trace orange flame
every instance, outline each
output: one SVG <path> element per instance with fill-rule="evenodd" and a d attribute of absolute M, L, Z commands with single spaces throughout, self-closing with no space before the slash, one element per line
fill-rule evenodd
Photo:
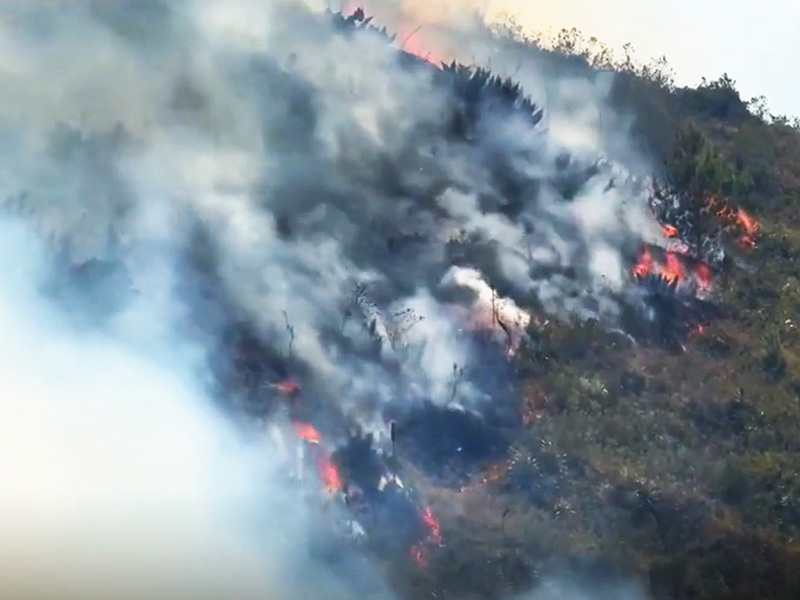
<path fill-rule="evenodd" d="M 325 450 L 320 448 L 318 452 L 317 466 L 319 471 L 319 475 L 328 493 L 335 493 L 343 489 L 343 484 L 337 468 L 332 462 L 330 454 Z M 308 423 L 296 422 L 292 424 L 295 432 L 298 437 L 312 444 L 319 445 L 321 441 L 321 436 L 317 429 L 312 425 Z"/>
<path fill-rule="evenodd" d="M 332 494 L 342 490 L 343 486 L 338 470 L 331 460 L 330 456 L 327 452 L 323 451 L 318 460 L 318 466 L 321 478 L 325 485 L 326 491 Z"/>
<path fill-rule="evenodd" d="M 702 336 L 706 334 L 707 330 L 707 326 L 702 324 L 697 324 L 692 328 L 691 332 L 691 336 Z"/>
<path fill-rule="evenodd" d="M 429 553 L 429 547 L 434 546 L 441 547 L 443 543 L 440 525 L 429 507 L 424 507 L 420 512 L 420 517 L 428 530 L 428 535 L 420 544 L 413 546 L 409 549 L 409 554 L 412 560 L 418 567 L 423 568 L 428 565 Z"/>
<path fill-rule="evenodd" d="M 648 248 L 644 248 L 641 253 L 637 262 L 631 270 L 634 277 L 640 279 L 650 275 L 655 275 L 660 277 L 669 283 L 673 284 L 687 279 L 685 268 L 683 263 L 680 258 L 678 253 L 674 252 L 667 252 L 664 265 L 659 264 L 653 257 L 652 254 Z"/>
<path fill-rule="evenodd" d="M 683 265 L 675 253 L 669 251 L 666 255 L 666 262 L 661 271 L 661 277 L 672 284 L 686 279 L 686 277 Z"/>
<path fill-rule="evenodd" d="M 717 197 L 713 197 L 708 200 L 708 205 L 718 219 L 724 223 L 731 226 L 738 226 L 745 233 L 736 242 L 737 246 L 742 249 L 753 249 L 756 245 L 755 238 L 761 228 L 757 221 L 741 208 L 735 208 L 727 201 Z"/>
<path fill-rule="evenodd" d="M 288 379 L 274 384 L 273 383 L 272 387 L 282 393 L 289 395 L 295 395 L 300 392 L 300 387 L 293 379 Z"/>
<path fill-rule="evenodd" d="M 756 234 L 759 229 L 759 225 L 751 216 L 746 213 L 743 209 L 739 208 L 736 216 L 737 222 L 745 231 L 748 235 L 752 236 Z"/>
<path fill-rule="evenodd" d="M 679 238 L 679 232 L 677 228 L 671 225 L 665 225 L 662 229 L 663 233 L 666 238 Z"/>
<path fill-rule="evenodd" d="M 297 422 L 292 424 L 296 434 L 299 438 L 314 444 L 319 444 L 321 440 L 321 436 L 314 426 L 308 423 L 303 423 Z"/>
<path fill-rule="evenodd" d="M 712 275 L 710 267 L 708 265 L 701 263 L 695 268 L 694 273 L 698 288 L 702 291 L 707 291 L 711 288 L 712 282 Z"/>
<path fill-rule="evenodd" d="M 645 248 L 640 255 L 637 263 L 632 270 L 633 274 L 638 278 L 642 278 L 657 271 L 657 266 L 649 250 Z"/>
<path fill-rule="evenodd" d="M 429 507 L 425 507 L 421 512 L 421 517 L 424 523 L 428 527 L 430 534 L 429 532 L 428 540 L 437 545 L 441 545 L 442 539 L 440 526 L 432 511 Z"/>

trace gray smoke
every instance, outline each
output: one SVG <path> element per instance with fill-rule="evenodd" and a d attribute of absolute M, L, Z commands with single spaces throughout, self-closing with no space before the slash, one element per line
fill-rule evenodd
<path fill-rule="evenodd" d="M 0 449 L 4 464 L 0 492 L 0 591 L 3 597 L 36 600 L 123 598 L 197 599 L 226 597 L 239 599 L 312 597 L 349 598 L 355 592 L 389 597 L 361 564 L 347 569 L 348 584 L 320 558 L 314 558 L 308 543 L 319 524 L 281 480 L 276 452 L 263 437 L 246 441 L 214 410 L 195 371 L 202 351 L 187 340 L 152 327 L 170 321 L 149 298 L 134 302 L 101 331 L 78 328 L 42 290 L 51 266 L 47 251 L 28 226 L 6 217 L 0 223 L 2 278 L 0 282 L 0 352 L 5 370 L 0 389 Z"/>
<path fill-rule="evenodd" d="M 494 67 L 516 75 L 551 117 L 535 127 L 529 115 L 480 105 L 466 136 L 451 130 L 454 88 L 433 69 L 403 66 L 395 49 L 377 35 L 338 32 L 316 3 L 280 2 L 97 2 L 3 5 L 0 11 L 0 197 L 8 198 L 3 239 L 2 353 L 10 375 L 4 380 L 2 449 L 13 467 L 3 479 L 3 596 L 19 598 L 350 597 L 354 591 L 307 552 L 314 519 L 280 482 L 278 461 L 260 433 L 245 441 L 212 408 L 212 368 L 225 361 L 216 342 L 230 321 L 246 321 L 263 342 L 301 366 L 322 402 L 367 427 L 379 427 L 381 405 L 425 399 L 476 406 L 494 400 L 477 379 L 467 377 L 453 397 L 453 366 L 480 362 L 464 341 L 452 268 L 472 267 L 520 305 L 537 303 L 552 313 L 615 318 L 616 296 L 626 285 L 623 249 L 648 223 L 634 163 L 625 164 L 625 119 L 608 116 L 601 131 L 587 114 L 602 114 L 607 79 L 560 75 L 536 63 L 516 42 L 496 39 L 476 27 L 442 30 L 442 40 L 456 45 L 468 37 Z M 51 573 L 44 583 L 33 583 L 33 571 Z"/>
<path fill-rule="evenodd" d="M 634 582 L 605 581 L 584 577 L 577 577 L 560 576 L 545 579 L 533 590 L 517 600 L 648 600 L 649 596 L 641 584 Z"/>
<path fill-rule="evenodd" d="M 467 364 L 448 305 L 439 301 L 442 278 L 455 260 L 446 242 L 458 237 L 464 246 L 485 248 L 478 265 L 491 280 L 523 300 L 535 297 L 549 311 L 613 317 L 616 307 L 608 292 L 620 290 L 626 277 L 620 249 L 645 206 L 621 169 L 578 147 L 571 159 L 558 127 L 535 127 L 519 114 L 482 109 L 471 142 L 446 140 L 443 129 L 453 92 L 435 81 L 432 70 L 399 67 L 396 50 L 375 35 L 339 35 L 323 17 L 298 3 L 187 3 L 174 6 L 153 2 L 7 10 L 4 25 L 9 65 L 4 70 L 4 144 L 13 158 L 4 164 L 3 180 L 9 196 L 22 194 L 44 233 L 66 245 L 73 261 L 110 256 L 123 262 L 150 261 L 141 246 L 186 247 L 192 221 L 211 235 L 220 283 L 231 302 L 266 338 L 284 338 L 287 317 L 294 331 L 293 351 L 332 389 L 348 388 L 349 398 L 399 393 L 387 386 L 386 360 L 350 360 L 353 348 L 364 354 L 372 341 L 365 328 L 333 331 L 357 284 L 367 284 L 381 315 L 399 314 L 408 306 L 426 307 L 414 332 L 447 361 L 406 360 L 397 349 L 407 341 L 393 338 L 380 357 L 402 365 L 407 395 L 442 399 L 449 384 L 449 363 Z M 583 81 L 585 89 L 572 91 L 590 106 L 597 104 L 597 83 Z M 480 394 L 463 385 L 464 401 L 475 401 Z"/>

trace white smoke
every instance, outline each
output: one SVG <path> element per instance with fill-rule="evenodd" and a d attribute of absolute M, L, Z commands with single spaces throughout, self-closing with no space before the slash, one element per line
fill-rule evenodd
<path fill-rule="evenodd" d="M 562 576 L 546 578 L 532 591 L 516 600 L 648 600 L 649 596 L 639 582 L 595 581 L 586 577 L 575 578 L 563 575 Z"/>
<path fill-rule="evenodd" d="M 204 372 L 210 352 L 192 333 L 176 334 L 188 322 L 214 332 L 214 314 L 189 311 L 197 291 L 184 287 L 181 260 L 191 243 L 191 225 L 199 224 L 212 240 L 220 288 L 263 338 L 285 346 L 286 317 L 293 328 L 293 348 L 345 413 L 357 414 L 363 397 L 393 398 L 398 389 L 380 359 L 355 360 L 329 341 L 356 282 L 371 281 L 388 298 L 376 315 L 404 305 L 425 317 L 392 351 L 400 363 L 409 344 L 421 350 L 401 371 L 414 395 L 447 400 L 454 364 L 468 363 L 456 322 L 433 295 L 446 267 L 442 244 L 431 244 L 398 266 L 381 263 L 381 227 L 387 223 L 431 241 L 444 229 L 488 238 L 496 252 L 498 276 L 514 283 L 521 296 L 536 295 L 548 310 L 587 311 L 582 300 L 598 295 L 593 312 L 614 313 L 601 290 L 618 290 L 624 281 L 620 250 L 625 227 L 617 212 L 629 200 L 632 214 L 641 208 L 634 187 L 607 192 L 604 174 L 588 179 L 572 204 L 563 202 L 554 186 L 543 185 L 538 204 L 521 212 L 537 224 L 533 234 L 511 219 L 481 208 L 481 200 L 504 197 L 482 163 L 507 147 L 536 159 L 513 161 L 513 170 L 533 179 L 553 176 L 555 158 L 568 146 L 580 156 L 597 154 L 623 142 L 622 119 L 607 118 L 608 131 L 598 136 L 591 116 L 607 94 L 607 81 L 556 76 L 534 64 L 515 46 L 495 43 L 486 32 L 448 30 L 445 42 L 475 39 L 475 49 L 509 75 L 522 62 L 519 79 L 547 105 L 575 106 L 550 121 L 548 137 L 516 122 L 489 117 L 497 132 L 476 150 L 448 147 L 425 136 L 439 127 L 449 98 L 428 71 L 399 69 L 393 49 L 375 36 L 338 36 L 319 13 L 320 4 L 276 0 L 262 3 L 214 0 L 206 2 L 102 2 L 2 6 L 0 16 L 0 196 L 18 202 L 26 226 L 6 219 L 0 239 L 0 349 L 6 374 L 2 380 L 0 442 L 7 470 L 0 479 L 0 592 L 8 598 L 351 598 L 354 592 L 307 554 L 312 519 L 279 483 L 269 448 L 250 445 L 213 409 Z M 122 307 L 108 299 L 76 300 L 82 312 L 97 315 L 79 321 L 39 293 L 50 273 L 53 248 L 64 252 L 70 265 L 98 259 L 121 262 L 131 283 Z M 569 280 L 531 277 L 531 264 L 561 267 L 577 264 L 586 272 L 581 295 L 572 295 Z M 361 329 L 342 327 L 348 346 L 364 354 L 372 339 Z M 281 219 L 288 214 L 299 235 L 283 236 Z M 379 195 L 386 178 L 393 191 Z"/>
<path fill-rule="evenodd" d="M 200 599 L 225 597 L 235 599 L 316 597 L 347 598 L 354 591 L 307 554 L 314 522 L 278 478 L 275 451 L 269 444 L 246 441 L 214 408 L 196 371 L 201 350 L 173 336 L 170 340 L 154 324 L 170 330 L 167 316 L 148 301 L 137 302 L 107 329 L 91 331 L 80 329 L 40 291 L 48 272 L 47 253 L 29 227 L 5 218 L 0 223 L 0 355 L 4 374 L 0 384 L 0 450 L 3 466 L 0 487 L 0 596 L 25 600 L 128 598 Z M 310 569 L 316 574 L 313 580 L 304 575 Z"/>

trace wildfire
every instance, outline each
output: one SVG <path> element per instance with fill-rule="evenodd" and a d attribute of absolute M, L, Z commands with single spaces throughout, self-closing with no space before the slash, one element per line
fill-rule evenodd
<path fill-rule="evenodd" d="M 322 451 L 318 460 L 318 465 L 320 476 L 325 486 L 327 492 L 332 494 L 343 490 L 343 485 L 338 470 L 331 460 L 330 454 L 325 451 Z"/>
<path fill-rule="evenodd" d="M 640 254 L 636 264 L 631 269 L 632 275 L 637 279 L 642 279 L 650 275 L 657 276 L 671 284 L 676 284 L 688 280 L 691 275 L 687 272 L 688 268 L 680 253 L 674 252 L 666 252 L 663 265 L 654 258 L 649 248 L 644 248 Z M 710 267 L 703 263 L 699 263 L 690 269 L 692 279 L 694 280 L 699 290 L 704 292 L 710 290 L 712 283 L 712 273 Z"/>
<path fill-rule="evenodd" d="M 327 492 L 332 494 L 341 491 L 344 487 L 336 465 L 332 462 L 330 453 L 326 450 L 322 448 L 318 448 L 318 452 L 317 465 L 319 476 Z M 317 429 L 309 423 L 296 422 L 292 424 L 297 437 L 314 445 L 319 446 L 322 440 L 321 436 Z"/>
<path fill-rule="evenodd" d="M 679 232 L 677 228 L 671 225 L 665 225 L 662 229 L 664 236 L 671 239 L 679 237 Z"/>
<path fill-rule="evenodd" d="M 280 392 L 288 395 L 293 396 L 300 392 L 300 386 L 293 379 L 288 379 L 271 385 L 275 389 Z"/>
<path fill-rule="evenodd" d="M 675 283 L 686 279 L 686 276 L 683 265 L 675 253 L 669 251 L 666 255 L 666 262 L 662 269 L 660 274 L 662 278 L 671 283 Z"/>
<path fill-rule="evenodd" d="M 701 263 L 695 268 L 694 273 L 698 286 L 701 291 L 706 291 L 710 289 L 712 284 L 712 274 L 709 266 Z"/>
<path fill-rule="evenodd" d="M 759 224 L 749 215 L 742 209 L 740 207 L 737 212 L 737 222 L 745 231 L 748 235 L 752 236 L 756 234 L 760 228 Z"/>
<path fill-rule="evenodd" d="M 297 436 L 301 439 L 314 444 L 319 444 L 321 440 L 321 437 L 318 431 L 310 424 L 297 422 L 292 425 Z"/>
<path fill-rule="evenodd" d="M 756 237 L 761 227 L 756 220 L 741 208 L 732 206 L 728 201 L 717 197 L 713 197 L 708 200 L 709 207 L 714 213 L 718 220 L 729 226 L 737 227 L 745 233 L 736 241 L 736 245 L 742 249 L 753 249 L 756 245 Z"/>
<path fill-rule="evenodd" d="M 633 267 L 632 272 L 635 277 L 639 278 L 643 278 L 650 274 L 658 273 L 658 266 L 653 257 L 649 249 L 645 248 L 640 255 L 636 265 Z"/>
<path fill-rule="evenodd" d="M 476 298 L 465 319 L 465 324 L 468 329 L 474 331 L 485 331 L 501 339 L 505 346 L 506 359 L 512 360 L 532 319 L 531 314 L 517 306 L 513 299 L 499 296 L 495 290 L 484 280 L 480 272 L 472 268 L 458 267 L 453 267 L 446 276 L 446 280 L 459 287 L 469 289 L 476 293 Z"/>
<path fill-rule="evenodd" d="M 441 530 L 440 526 L 432 511 L 429 507 L 424 507 L 421 512 L 421 517 L 423 521 L 428 528 L 430 533 L 429 532 L 428 540 L 437 545 L 441 545 L 442 541 Z"/>
<path fill-rule="evenodd" d="M 442 547 L 443 541 L 440 526 L 432 511 L 429 507 L 424 507 L 420 512 L 420 518 L 428 530 L 428 534 L 421 544 L 410 547 L 409 552 L 410 558 L 418 567 L 423 568 L 428 565 L 429 553 L 428 548 L 433 546 L 438 547 Z"/>

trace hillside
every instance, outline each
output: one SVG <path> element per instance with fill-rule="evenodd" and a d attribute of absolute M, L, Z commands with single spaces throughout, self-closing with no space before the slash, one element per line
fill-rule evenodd
<path fill-rule="evenodd" d="M 726 76 L 693 89 L 675 88 L 662 70 L 598 61 L 595 54 L 579 52 L 566 40 L 577 36 L 567 31 L 551 53 L 556 61 L 583 60 L 586 68 L 616 69 L 613 97 L 617 106 L 635 112 L 635 134 L 646 152 L 661 159 L 664 168 L 656 177 L 682 207 L 679 211 L 664 210 L 662 224 L 682 230 L 673 235 L 702 244 L 717 231 L 702 227 L 702 211 L 711 198 L 723 198 L 752 215 L 754 239 L 741 242 L 751 229 L 739 223 L 721 235 L 726 257 L 714 264 L 710 300 L 721 308 L 720 314 L 696 327 L 678 349 L 639 345 L 592 324 L 540 320 L 529 329 L 530 339 L 514 360 L 525 391 L 519 405 L 528 427 L 513 443 L 514 456 L 507 470 L 493 473 L 489 483 L 456 502 L 448 492 L 429 490 L 441 512 L 445 538 L 466 539 L 441 554 L 426 585 L 452 590 L 451 598 L 478 589 L 491 598 L 499 589 L 523 589 L 536 576 L 562 564 L 604 566 L 643 575 L 655 597 L 710 599 L 788 599 L 800 596 L 800 432 L 798 428 L 800 283 L 797 259 L 800 240 L 800 129 L 787 120 L 752 111 Z M 684 221 L 673 219 L 683 211 L 691 213 Z"/>
<path fill-rule="evenodd" d="M 130 598 L 382 600 L 794 600 L 800 597 L 800 330 L 800 122 L 769 114 L 764 99 L 744 101 L 727 75 L 692 89 L 676 87 L 663 60 L 644 66 L 570 30 L 551 41 L 528 36 L 513 25 L 491 29 L 480 21 L 430 28 L 450 46 L 468 49 L 440 61 L 405 22 L 394 23 L 400 36 L 357 11 L 347 15 L 297 0 L 253 3 L 122 1 L 0 7 L 8 67 L 0 70 L 0 174 L 3 277 L 0 281 L 0 350 L 6 365 L 0 450 L 14 460 L 2 482 L 3 554 L 16 581 L 0 585 L 8 598 Z M 31 564 L 47 565 L 46 588 L 29 578 Z M 548 581 L 578 586 L 573 596 L 547 588 Z"/>

